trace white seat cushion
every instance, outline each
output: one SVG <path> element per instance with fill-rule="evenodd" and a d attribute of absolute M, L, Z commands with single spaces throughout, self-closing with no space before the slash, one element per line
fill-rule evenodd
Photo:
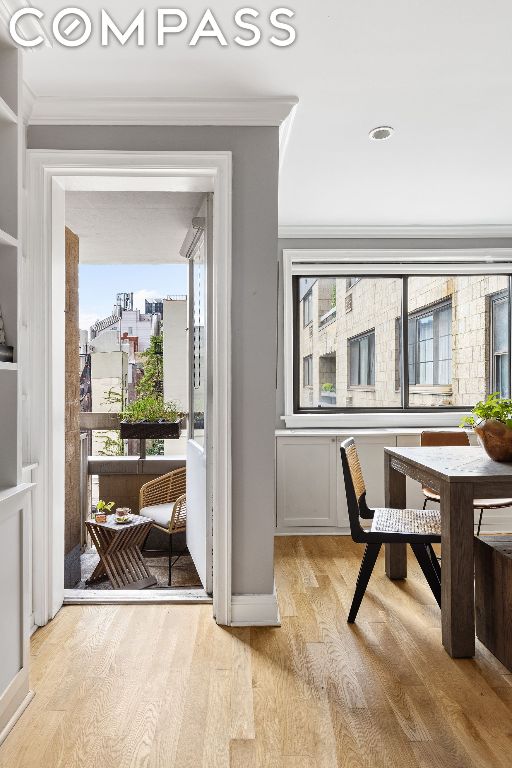
<path fill-rule="evenodd" d="M 158 525 L 167 528 L 169 524 L 174 504 L 172 503 L 167 503 L 145 507 L 140 510 L 140 514 L 154 521 Z"/>
<path fill-rule="evenodd" d="M 376 508 L 374 514 L 371 528 L 371 532 L 441 536 L 441 529 L 440 512 L 436 509 L 416 510 L 418 509 L 398 509 Z"/>

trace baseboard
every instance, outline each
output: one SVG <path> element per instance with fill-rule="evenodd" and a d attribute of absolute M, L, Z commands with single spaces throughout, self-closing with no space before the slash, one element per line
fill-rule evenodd
<path fill-rule="evenodd" d="M 276 589 L 275 591 L 271 594 L 255 594 L 233 595 L 231 606 L 231 626 L 281 626 Z"/>
<path fill-rule="evenodd" d="M 28 673 L 26 669 L 22 669 L 14 679 L 0 698 L 0 745 L 1 745 L 33 698 L 35 694 L 29 688 Z"/>

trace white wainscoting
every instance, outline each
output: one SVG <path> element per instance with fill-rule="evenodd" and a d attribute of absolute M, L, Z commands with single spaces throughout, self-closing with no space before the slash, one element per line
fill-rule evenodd
<path fill-rule="evenodd" d="M 3 587 L 0 591 L 0 614 L 2 621 L 0 636 L 0 743 L 3 741 L 32 696 L 29 686 L 29 645 L 31 604 L 30 565 L 30 524 L 27 498 L 31 484 L 22 484 L 0 493 L 0 583 Z"/>

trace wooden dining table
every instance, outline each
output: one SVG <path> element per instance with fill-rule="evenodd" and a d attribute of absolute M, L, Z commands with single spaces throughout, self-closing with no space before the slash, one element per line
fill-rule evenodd
<path fill-rule="evenodd" d="M 473 657 L 475 652 L 474 568 L 473 552 L 474 534 L 474 514 L 473 499 L 478 498 L 512 498 L 512 464 L 498 463 L 490 459 L 481 447 L 456 447 L 385 448 L 385 483 L 386 507 L 406 509 L 406 476 L 410 477 L 440 494 L 442 559 L 441 568 L 441 613 L 443 646 L 452 657 Z M 390 579 L 402 579 L 407 577 L 406 544 L 387 544 L 386 549 L 386 573 Z"/>

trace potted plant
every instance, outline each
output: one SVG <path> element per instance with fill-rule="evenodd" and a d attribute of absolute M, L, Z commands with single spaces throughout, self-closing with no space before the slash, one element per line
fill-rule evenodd
<path fill-rule="evenodd" d="M 121 439 L 176 439 L 180 437 L 183 414 L 178 411 L 178 405 L 174 402 L 166 402 L 160 397 L 153 395 L 143 395 L 127 405 L 121 414 L 120 431 Z"/>
<path fill-rule="evenodd" d="M 94 516 L 97 522 L 106 522 L 107 514 L 110 513 L 115 503 L 114 501 L 106 502 L 100 498 L 96 505 L 96 511 Z"/>
<path fill-rule="evenodd" d="M 473 427 L 479 442 L 492 460 L 499 462 L 512 462 L 512 399 L 500 397 L 499 392 L 491 393 L 484 401 L 478 402 L 474 407 L 470 416 L 465 417 L 461 422 L 461 426 Z"/>

